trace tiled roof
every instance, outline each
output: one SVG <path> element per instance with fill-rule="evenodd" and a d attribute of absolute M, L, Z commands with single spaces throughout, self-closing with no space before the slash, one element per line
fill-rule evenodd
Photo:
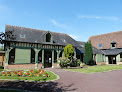
<path fill-rule="evenodd" d="M 102 50 L 105 55 L 116 55 L 122 53 L 122 49 L 110 49 L 106 50 Z"/>
<path fill-rule="evenodd" d="M 16 39 L 12 40 L 8 39 L 5 40 L 12 41 L 26 42 L 33 43 L 37 43 L 46 44 L 44 41 L 44 35 L 47 31 L 48 33 L 48 31 L 42 30 L 35 29 L 23 27 L 16 26 L 10 25 L 6 25 L 5 32 L 9 31 L 13 31 L 13 35 L 16 35 Z M 65 45 L 63 46 L 70 44 L 73 46 L 77 46 L 77 41 L 76 41 L 68 35 L 67 34 L 54 32 L 49 31 L 49 32 L 53 35 L 53 45 Z M 25 38 L 20 38 L 20 35 L 25 35 Z"/>
<path fill-rule="evenodd" d="M 111 43 L 116 42 L 116 48 L 122 48 L 122 31 L 118 31 L 116 32 L 115 32 L 104 34 L 93 36 L 92 36 L 88 39 L 91 40 L 92 45 L 97 48 L 100 49 L 110 49 L 111 47 Z M 99 48 L 98 45 L 101 44 L 102 44 L 102 47 Z"/>
<path fill-rule="evenodd" d="M 85 51 L 85 42 L 78 41 L 77 42 L 79 45 L 80 46 L 82 47 L 77 48 L 84 53 Z M 104 53 L 100 50 L 94 47 L 91 49 L 93 50 L 93 54 L 102 54 Z M 83 48 L 82 46 L 83 44 Z"/>

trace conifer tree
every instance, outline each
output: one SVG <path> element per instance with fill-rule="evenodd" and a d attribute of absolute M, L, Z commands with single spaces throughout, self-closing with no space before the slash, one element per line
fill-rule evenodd
<path fill-rule="evenodd" d="M 74 50 L 71 44 L 68 44 L 66 47 L 65 45 L 64 52 L 65 57 L 71 58 L 74 54 Z"/>
<path fill-rule="evenodd" d="M 93 53 L 91 41 L 85 43 L 85 48 L 84 59 L 84 63 L 88 65 L 93 65 L 94 64 L 93 57 Z"/>

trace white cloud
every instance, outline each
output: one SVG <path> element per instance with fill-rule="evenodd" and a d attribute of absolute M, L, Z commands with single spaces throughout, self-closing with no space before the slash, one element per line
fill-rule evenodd
<path fill-rule="evenodd" d="M 58 27 L 65 28 L 65 29 L 69 29 L 68 26 L 65 25 L 57 22 L 56 20 L 52 19 L 51 21 L 53 24 L 54 25 Z"/>
<path fill-rule="evenodd" d="M 93 16 L 85 15 L 82 15 L 78 16 L 78 18 L 83 19 L 98 19 L 111 20 L 119 20 L 119 18 L 118 17 L 106 16 Z"/>
<path fill-rule="evenodd" d="M 78 36 L 73 34 L 69 34 L 69 36 L 76 40 L 80 37 Z"/>

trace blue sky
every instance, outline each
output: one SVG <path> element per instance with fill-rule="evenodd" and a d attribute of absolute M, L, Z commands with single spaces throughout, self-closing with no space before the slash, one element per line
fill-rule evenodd
<path fill-rule="evenodd" d="M 57 32 L 65 33 L 70 35 L 71 36 L 75 39 L 79 41 L 86 41 L 88 40 L 90 36 L 102 34 L 112 32 L 118 31 L 122 30 L 122 0 L 0 0 L 0 31 L 4 32 L 5 30 L 5 24 L 13 25 L 31 28 L 46 30 Z"/>

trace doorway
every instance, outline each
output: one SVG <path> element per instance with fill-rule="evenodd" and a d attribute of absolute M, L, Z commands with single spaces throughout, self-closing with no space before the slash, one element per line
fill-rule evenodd
<path fill-rule="evenodd" d="M 52 67 L 52 51 L 50 50 L 45 50 L 44 53 L 44 68 Z"/>
<path fill-rule="evenodd" d="M 116 64 L 116 56 L 108 56 L 109 62 L 109 64 Z"/>
<path fill-rule="evenodd" d="M 10 64 L 14 64 L 15 62 L 15 48 L 13 48 L 9 53 L 9 58 L 8 63 Z"/>

